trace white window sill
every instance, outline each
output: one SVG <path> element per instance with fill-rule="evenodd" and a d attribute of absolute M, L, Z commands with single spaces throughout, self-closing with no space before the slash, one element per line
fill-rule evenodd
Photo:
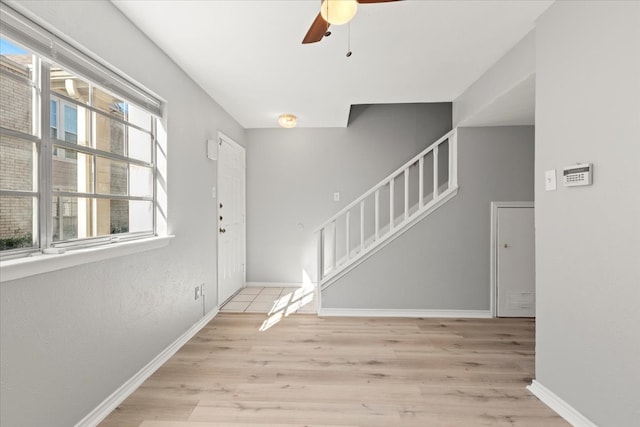
<path fill-rule="evenodd" d="M 49 255 L 44 254 L 9 260 L 0 262 L 0 283 L 76 266 L 84 264 L 137 253 L 168 246 L 169 242 L 175 236 L 171 235 L 137 240 L 82 249 L 69 250 L 63 254 Z"/>

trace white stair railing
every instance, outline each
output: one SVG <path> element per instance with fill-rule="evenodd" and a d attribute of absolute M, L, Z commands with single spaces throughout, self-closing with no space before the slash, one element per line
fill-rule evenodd
<path fill-rule="evenodd" d="M 389 241 L 454 196 L 457 192 L 457 129 L 453 129 L 332 217 L 316 230 L 318 234 L 318 280 L 321 286 L 327 285 L 338 278 L 350 268 Z"/>

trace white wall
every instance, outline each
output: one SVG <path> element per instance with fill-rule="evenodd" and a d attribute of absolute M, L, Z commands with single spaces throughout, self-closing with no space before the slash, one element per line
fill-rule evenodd
<path fill-rule="evenodd" d="M 637 426 L 640 419 L 640 224 L 640 179 L 637 171 L 640 158 L 640 2 L 566 1 L 555 3 L 540 19 L 537 27 L 536 186 L 536 249 L 537 325 L 536 376 L 538 381 L 598 426 Z M 556 169 L 560 174 L 561 168 L 577 162 L 591 162 L 594 166 L 594 184 L 588 187 L 566 188 L 561 185 L 556 192 L 544 192 L 544 170 Z"/>
<path fill-rule="evenodd" d="M 458 128 L 458 172 L 459 192 L 454 198 L 326 289 L 322 295 L 322 308 L 369 309 L 393 309 L 490 310 L 490 201 L 533 201 L 534 131 L 532 126 L 506 127 Z"/>
<path fill-rule="evenodd" d="M 247 280 L 251 282 L 302 283 L 304 271 L 313 282 L 317 279 L 316 237 L 313 231 L 334 214 L 451 129 L 451 103 L 415 104 L 356 106 L 352 108 L 349 127 L 336 129 L 248 129 L 247 173 Z M 340 202 L 333 202 L 333 192 L 340 192 Z"/>
<path fill-rule="evenodd" d="M 107 0 L 57 2 L 25 1 L 20 4 L 168 101 L 168 226 L 175 239 L 165 248 L 3 283 L 0 287 L 0 366 L 2 378 L 0 388 L 0 424 L 4 426 L 70 426 L 79 421 L 129 378 L 201 318 L 216 307 L 216 246 L 215 201 L 209 196 L 216 179 L 215 162 L 206 159 L 206 139 L 216 139 L 219 129 L 243 145 L 245 139 L 244 130 L 139 31 Z M 201 283 L 206 283 L 206 305 L 194 299 L 194 287 Z"/>

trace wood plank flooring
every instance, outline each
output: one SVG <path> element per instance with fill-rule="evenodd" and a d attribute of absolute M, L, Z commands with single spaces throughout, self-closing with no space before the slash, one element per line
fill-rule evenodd
<path fill-rule="evenodd" d="M 415 427 L 436 426 L 568 426 L 568 424 L 525 389 L 534 376 L 534 321 L 529 319 L 403 319 L 377 318 L 320 318 L 314 315 L 298 315 L 268 319 L 266 315 L 242 313 L 218 315 L 110 415 L 100 426 L 185 427 L 283 427 L 306 426 L 312 427 L 399 426 Z"/>

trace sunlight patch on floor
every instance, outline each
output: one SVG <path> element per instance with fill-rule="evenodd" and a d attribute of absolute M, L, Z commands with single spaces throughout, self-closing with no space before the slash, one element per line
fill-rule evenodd
<path fill-rule="evenodd" d="M 283 291 L 281 296 L 274 303 L 273 308 L 268 312 L 269 316 L 267 320 L 265 320 L 259 329 L 261 331 L 265 331 L 274 326 L 284 318 L 292 314 L 300 312 L 306 306 L 311 305 L 314 301 L 315 288 L 312 286 L 304 286 L 290 292 Z M 316 311 L 314 307 L 314 312 Z"/>
<path fill-rule="evenodd" d="M 248 287 L 243 289 L 221 308 L 220 312 L 241 313 L 263 313 L 268 316 L 259 329 L 261 331 L 266 331 L 286 317 L 296 313 L 301 314 L 317 314 L 317 302 L 315 285 L 311 283 L 307 283 L 300 287 Z"/>

